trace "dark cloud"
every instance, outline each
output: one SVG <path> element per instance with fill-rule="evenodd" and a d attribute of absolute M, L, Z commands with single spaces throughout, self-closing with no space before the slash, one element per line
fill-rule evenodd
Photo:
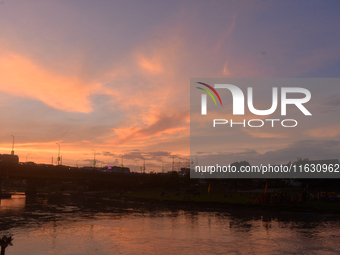
<path fill-rule="evenodd" d="M 340 94 L 334 94 L 327 97 L 326 97 L 320 101 L 319 106 L 321 107 L 321 111 L 325 112 L 326 111 L 338 111 L 340 107 Z"/>
<path fill-rule="evenodd" d="M 104 156 L 111 157 L 117 156 L 117 154 L 114 154 L 108 151 L 104 151 L 101 153 L 97 153 Z"/>
<path fill-rule="evenodd" d="M 278 150 L 274 151 L 270 151 L 263 154 L 259 155 L 259 159 L 273 163 L 277 162 L 278 163 L 282 163 L 295 160 L 298 158 L 307 158 L 315 160 L 339 158 L 340 141 L 330 140 L 316 141 L 318 140 L 304 140 L 295 142 L 283 149 Z"/>
<path fill-rule="evenodd" d="M 96 165 L 95 165 L 96 167 L 113 166 L 118 166 L 120 165 L 120 161 L 117 160 L 117 159 L 113 161 L 107 161 L 97 160 L 96 158 Z M 93 166 L 93 159 L 85 159 L 80 162 L 79 161 L 79 166 Z"/>
<path fill-rule="evenodd" d="M 198 165 L 199 164 L 207 162 L 214 164 L 221 162 L 228 164 L 238 161 L 247 161 L 254 165 L 267 164 L 267 163 L 274 164 L 284 164 L 290 161 L 294 161 L 298 158 L 308 158 L 311 160 L 334 159 L 338 159 L 340 154 L 339 155 L 340 147 L 340 141 L 332 140 L 325 140 L 321 141 L 313 140 L 302 140 L 294 142 L 286 147 L 285 148 L 271 151 L 268 151 L 264 153 L 260 153 L 255 150 L 249 150 L 241 152 L 235 153 L 224 153 L 207 155 L 195 157 L 194 161 L 198 161 Z"/>
<path fill-rule="evenodd" d="M 130 160 L 137 161 L 141 160 L 141 156 L 147 160 L 155 160 L 160 162 L 163 160 L 162 159 L 175 157 L 177 159 L 185 159 L 185 157 L 180 157 L 180 155 L 175 155 L 168 151 L 148 151 L 144 152 L 139 150 L 132 150 L 121 154 L 117 154 L 109 151 L 104 151 L 97 153 L 96 152 L 96 156 L 101 155 L 101 156 L 118 158 L 116 160 L 116 161 L 121 159 L 122 155 L 124 160 Z M 86 161 L 90 161 L 88 160 L 83 160 Z M 83 155 L 87 155 L 89 154 L 85 154 Z"/>

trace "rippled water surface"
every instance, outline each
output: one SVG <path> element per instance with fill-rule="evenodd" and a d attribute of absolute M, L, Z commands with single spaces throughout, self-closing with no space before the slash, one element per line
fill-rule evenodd
<path fill-rule="evenodd" d="M 1 199 L 0 212 L 0 235 L 9 234 L 14 237 L 13 245 L 6 249 L 6 255 L 23 254 L 340 254 L 340 225 L 339 216 L 335 215 L 296 213 L 272 213 L 249 210 L 231 210 L 220 212 L 211 212 L 184 210 L 146 208 L 127 203 L 107 201 L 84 200 L 40 198 L 29 200 L 22 195 L 16 195 L 9 199 Z"/>

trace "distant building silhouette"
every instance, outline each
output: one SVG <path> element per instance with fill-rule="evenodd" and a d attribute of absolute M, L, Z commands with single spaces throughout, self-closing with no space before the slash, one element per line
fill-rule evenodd
<path fill-rule="evenodd" d="M 190 169 L 191 168 L 187 167 L 182 168 L 184 167 L 181 168 L 181 172 L 184 176 L 186 174 L 190 174 Z"/>
<path fill-rule="evenodd" d="M 108 167 L 105 169 L 103 170 L 106 170 L 108 172 L 126 173 L 130 173 L 130 169 L 126 167 L 109 166 L 110 167 Z"/>
<path fill-rule="evenodd" d="M 19 162 L 19 157 L 17 155 L 5 154 L 0 154 L 0 163 L 9 164 L 18 164 Z"/>

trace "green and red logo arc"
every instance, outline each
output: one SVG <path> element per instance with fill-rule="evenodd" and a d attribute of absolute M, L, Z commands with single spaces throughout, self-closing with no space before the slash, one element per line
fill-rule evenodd
<path fill-rule="evenodd" d="M 201 82 L 197 82 L 197 83 L 205 86 L 215 93 L 215 94 L 218 98 L 221 105 L 222 107 L 222 102 L 220 97 L 216 90 L 211 86 L 207 84 Z M 197 87 L 197 88 L 202 90 L 206 92 L 206 93 L 210 95 L 210 96 L 213 100 L 216 106 L 217 106 L 216 100 L 215 99 L 211 92 L 203 88 L 199 87 Z"/>

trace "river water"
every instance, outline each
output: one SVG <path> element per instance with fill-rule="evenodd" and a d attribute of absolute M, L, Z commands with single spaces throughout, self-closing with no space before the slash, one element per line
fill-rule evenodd
<path fill-rule="evenodd" d="M 10 235 L 14 236 L 13 245 L 6 248 L 6 255 L 44 254 L 340 254 L 340 217 L 336 215 L 325 214 L 277 212 L 273 213 L 241 209 L 215 212 L 211 211 L 195 211 L 186 209 L 148 208 L 128 203 L 89 199 L 78 200 L 67 198 L 44 198 L 28 199 L 23 195 L 15 195 L 10 199 L 2 199 L 0 207 L 0 235 Z"/>

